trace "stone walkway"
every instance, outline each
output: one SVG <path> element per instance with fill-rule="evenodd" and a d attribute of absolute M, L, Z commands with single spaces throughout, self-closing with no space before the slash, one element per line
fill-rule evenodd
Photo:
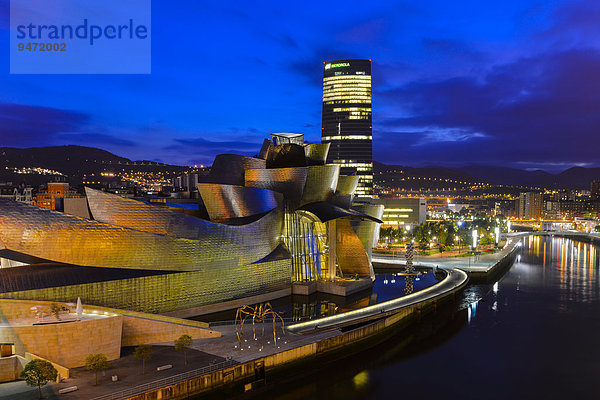
<path fill-rule="evenodd" d="M 241 349 L 237 349 L 238 339 L 236 335 L 235 326 L 222 326 L 217 329 L 222 333 L 222 337 L 194 343 L 194 348 L 210 354 L 217 354 L 223 357 L 232 359 L 241 363 L 277 353 L 335 336 L 341 333 L 339 329 L 334 329 L 309 335 L 300 335 L 287 331 L 286 335 L 282 335 L 280 325 L 277 325 L 277 345 L 273 341 L 273 334 L 272 323 L 265 324 L 264 348 L 262 338 L 262 325 L 257 325 L 256 330 L 257 340 L 253 338 L 251 321 L 244 324 L 244 338 L 242 344 Z"/>
<path fill-rule="evenodd" d="M 95 380 L 94 373 L 81 368 L 71 369 L 71 377 L 60 383 L 54 383 L 44 386 L 42 390 L 46 399 L 90 399 L 174 375 L 220 362 L 226 360 L 222 357 L 191 348 L 187 353 L 188 363 L 186 367 L 183 353 L 175 351 L 172 343 L 168 346 L 153 345 L 152 359 L 146 362 L 146 372 L 142 375 L 142 362 L 132 357 L 133 348 L 124 348 L 120 359 L 109 362 L 109 368 L 103 372 L 98 372 L 98 385 L 94 386 Z M 22 381 L 0 384 L 0 400 L 38 400 L 38 388 L 28 386 Z M 59 395 L 58 390 L 77 385 L 78 390 L 70 393 Z M 156 371 L 156 367 L 171 364 L 173 368 L 162 371 Z M 207 340 L 194 340 L 193 347 L 203 347 L 198 345 Z M 118 382 L 111 381 L 112 375 L 118 375 Z"/>

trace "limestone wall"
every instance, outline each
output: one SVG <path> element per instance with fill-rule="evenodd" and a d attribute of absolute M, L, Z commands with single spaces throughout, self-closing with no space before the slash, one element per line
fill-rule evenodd
<path fill-rule="evenodd" d="M 135 346 L 143 344 L 166 342 L 172 342 L 185 333 L 195 339 L 217 337 L 221 336 L 220 332 L 189 325 L 178 324 L 136 317 L 124 316 L 122 339 L 122 346 Z"/>
<path fill-rule="evenodd" d="M 164 342 L 172 342 L 185 333 L 195 339 L 221 337 L 220 332 L 207 329 L 208 324 L 203 322 L 187 320 L 166 316 L 94 306 L 84 306 L 83 310 L 85 314 L 99 315 L 97 318 L 42 325 L 31 325 L 33 314 L 30 308 L 34 306 L 49 312 L 52 302 L 7 299 L 0 301 L 0 343 L 14 343 L 15 353 L 24 357 L 27 352 L 68 368 L 73 368 L 85 365 L 85 359 L 89 354 L 104 353 L 109 361 L 119 358 L 121 347 Z"/>
<path fill-rule="evenodd" d="M 104 353 L 109 361 L 120 357 L 121 340 L 123 319 L 121 315 L 95 319 L 43 325 L 0 326 L 0 343 L 14 343 L 16 354 L 24 356 L 26 352 L 30 352 L 68 368 L 73 368 L 85 365 L 85 358 L 91 353 Z"/>
<path fill-rule="evenodd" d="M 18 379 L 21 372 L 26 361 L 22 358 L 18 356 L 12 356 L 10 357 L 6 357 L 0 358 L 0 382 L 6 382 L 13 381 Z"/>

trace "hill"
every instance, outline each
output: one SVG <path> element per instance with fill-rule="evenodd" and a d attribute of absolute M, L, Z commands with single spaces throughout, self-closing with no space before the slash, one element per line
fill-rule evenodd
<path fill-rule="evenodd" d="M 534 187 L 554 189 L 589 189 L 591 180 L 600 180 L 600 168 L 573 167 L 558 174 L 552 174 L 542 170 L 531 171 L 505 167 L 473 165 L 457 168 L 431 167 L 419 168 L 397 165 L 388 165 L 374 162 L 374 181 L 389 187 L 411 188 L 442 188 L 452 184 L 458 185 L 484 183 L 494 185 L 503 185 L 523 187 Z"/>
<path fill-rule="evenodd" d="M 189 167 L 164 164 L 148 161 L 133 161 L 127 158 L 121 157 L 101 149 L 82 146 L 69 145 L 65 146 L 57 146 L 25 148 L 0 147 L 0 181 L 9 181 L 16 184 L 39 185 L 55 179 L 68 181 L 75 185 L 79 185 L 84 176 L 96 176 L 104 172 L 150 172 L 179 173 L 185 171 Z"/>

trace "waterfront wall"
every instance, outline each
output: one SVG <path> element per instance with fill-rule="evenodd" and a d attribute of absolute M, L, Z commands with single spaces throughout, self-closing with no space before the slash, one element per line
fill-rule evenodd
<path fill-rule="evenodd" d="M 452 299 L 458 291 L 462 290 L 466 284 L 466 282 L 452 290 L 410 306 L 388 313 L 383 313 L 380 320 L 335 336 L 278 353 L 253 360 L 178 383 L 168 385 L 134 396 L 126 398 L 132 400 L 176 400 L 183 399 L 225 386 L 236 385 L 243 386 L 247 389 L 252 388 L 252 383 L 257 372 L 263 369 L 268 372 L 278 368 L 292 364 L 301 360 L 312 359 L 358 344 L 384 334 L 390 329 L 408 321 L 424 312 L 434 310 L 438 303 Z"/>
<path fill-rule="evenodd" d="M 532 234 L 544 236 L 555 236 L 567 238 L 580 241 L 591 244 L 600 246 L 600 235 L 593 234 L 581 232 L 571 232 L 549 231 L 543 231 L 539 232 L 532 233 Z"/>

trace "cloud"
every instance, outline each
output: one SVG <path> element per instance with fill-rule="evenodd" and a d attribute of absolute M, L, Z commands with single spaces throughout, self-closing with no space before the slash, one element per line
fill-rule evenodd
<path fill-rule="evenodd" d="M 7 146 L 25 147 L 30 146 L 41 146 L 55 144 L 58 134 L 78 131 L 84 125 L 89 121 L 89 116 L 83 113 L 67 110 L 63 110 L 47 107 L 9 103 L 0 103 L 0 146 Z"/>
<path fill-rule="evenodd" d="M 384 17 L 376 17 L 356 24 L 352 24 L 348 28 L 337 35 L 339 40 L 352 44 L 361 43 L 375 43 L 387 39 L 389 20 Z"/>
<path fill-rule="evenodd" d="M 600 8 L 596 2 L 582 1 L 572 1 L 563 4 L 555 9 L 549 17 L 551 24 L 548 28 L 536 33 L 535 39 L 547 41 L 552 48 L 592 47 L 600 47 L 597 38 L 600 33 Z"/>
<path fill-rule="evenodd" d="M 483 61 L 486 57 L 485 53 L 476 49 L 472 44 L 459 40 L 440 38 L 425 38 L 423 41 L 423 45 L 426 50 L 437 57 L 444 56 L 449 58 L 463 61 L 478 62 Z"/>
<path fill-rule="evenodd" d="M 299 75 L 307 85 L 311 86 L 322 87 L 323 62 L 328 61 L 342 59 L 358 59 L 371 58 L 364 54 L 362 55 L 354 51 L 346 51 L 333 47 L 323 47 L 319 46 L 311 49 L 306 53 L 304 57 L 298 56 L 291 65 L 292 71 Z"/>
<path fill-rule="evenodd" d="M 254 142 L 232 140 L 228 141 L 211 141 L 200 137 L 190 139 L 186 138 L 178 139 L 174 139 L 175 144 L 166 147 L 166 150 L 180 152 L 184 154 L 197 156 L 203 159 L 208 156 L 212 157 L 219 153 L 231 153 L 256 154 L 260 150 L 262 143 Z M 209 136 L 214 137 L 220 136 L 216 133 L 213 133 Z"/>
<path fill-rule="evenodd" d="M 600 113 L 600 81 L 597 77 L 600 66 L 600 53 L 595 51 L 574 50 L 553 54 L 547 54 L 521 59 L 514 62 L 492 68 L 482 81 L 472 77 L 462 77 L 432 82 L 415 81 L 381 93 L 381 101 L 394 104 L 398 116 L 388 116 L 379 121 L 374 120 L 376 135 L 386 142 L 375 146 L 376 157 L 386 160 L 396 156 L 415 163 L 425 158 L 434 159 L 442 163 L 455 163 L 462 160 L 491 163 L 514 163 L 524 160 L 541 163 L 549 161 L 564 162 L 575 160 L 584 163 L 598 163 L 597 150 L 600 145 Z"/>

